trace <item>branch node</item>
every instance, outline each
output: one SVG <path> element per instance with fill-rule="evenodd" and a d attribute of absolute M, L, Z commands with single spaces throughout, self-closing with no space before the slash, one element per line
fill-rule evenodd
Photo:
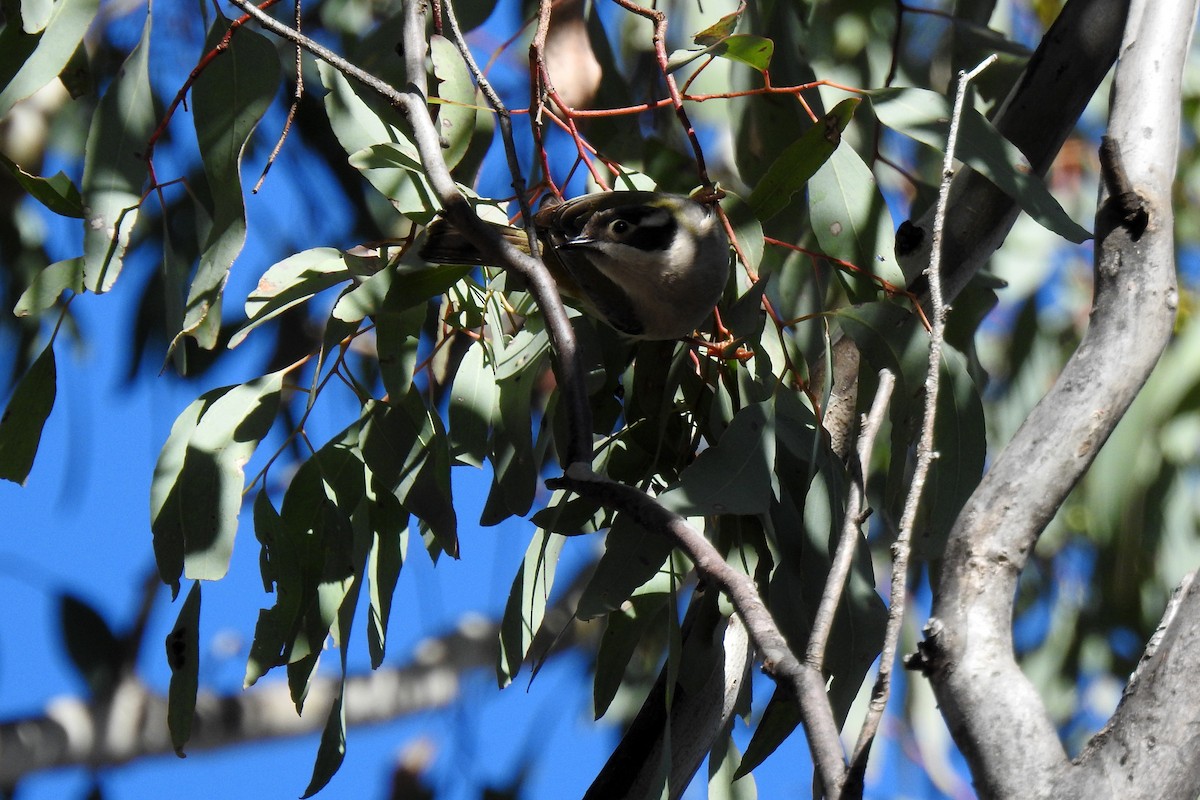
<path fill-rule="evenodd" d="M 1119 144 L 1116 140 L 1106 135 L 1102 137 L 1099 153 L 1101 174 L 1110 195 L 1106 203 L 1108 211 L 1114 215 L 1117 223 L 1129 233 L 1132 240 L 1137 241 L 1148 226 L 1149 216 L 1146 201 L 1136 192 L 1125 168 Z"/>

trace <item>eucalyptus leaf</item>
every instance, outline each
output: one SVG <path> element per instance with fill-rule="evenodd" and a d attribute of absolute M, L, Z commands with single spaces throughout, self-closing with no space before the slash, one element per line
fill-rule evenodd
<path fill-rule="evenodd" d="M 894 224 L 883 197 L 870 170 L 850 145 L 843 140 L 821 167 L 811 177 L 808 184 L 812 228 L 823 253 L 853 265 L 867 275 L 873 275 L 898 287 L 906 284 L 895 255 Z"/>
<path fill-rule="evenodd" d="M 177 592 L 180 578 L 217 580 L 227 572 L 241 504 L 244 466 L 273 423 L 280 400 L 283 373 L 276 372 L 243 384 L 213 389 L 191 403 L 176 420 L 158 459 L 151 488 L 151 523 L 155 553 L 161 578 Z"/>
<path fill-rule="evenodd" d="M 57 389 L 57 374 L 55 354 L 51 342 L 31 365 L 16 387 L 0 420 L 0 478 L 21 484 L 27 479 L 39 447 L 45 423 L 54 406 Z"/>
<path fill-rule="evenodd" d="M 196 580 L 188 593 L 174 625 L 165 642 L 167 661 L 171 671 L 168 696 L 167 722 L 175 752 L 180 757 L 184 757 L 183 749 L 191 735 L 198 689 L 199 659 L 199 630 L 201 603 L 201 584 Z"/>
<path fill-rule="evenodd" d="M 998 132 L 990 121 L 969 105 L 964 109 L 954 157 L 969 165 L 1016 201 L 1020 207 L 1041 225 L 1076 244 L 1090 239 L 1092 234 L 1071 219 L 1038 176 L 1034 175 L 1024 155 Z M 874 112 L 883 124 L 940 152 L 944 151 L 952 109 L 947 98 L 933 91 L 915 88 L 889 88 L 868 92 Z"/>
<path fill-rule="evenodd" d="M 89 291 L 100 293 L 110 289 L 120 273 L 137 216 L 148 172 L 142 153 L 158 119 L 149 77 L 149 43 L 153 19 L 151 12 L 144 23 L 141 40 L 127 58 L 117 78 L 109 87 L 92 118 L 86 144 L 81 190 L 84 209 L 84 283 Z"/>
<path fill-rule="evenodd" d="M 252 133 L 274 97 L 279 85 L 279 59 L 273 43 L 252 29 L 242 28 L 230 39 L 228 50 L 204 69 L 193 85 L 193 114 L 200 153 L 212 200 L 212 224 L 201 250 L 200 262 L 188 293 L 181 335 L 190 334 L 203 347 L 211 349 L 217 342 L 221 298 L 231 265 L 245 243 L 246 221 L 241 179 L 242 158 Z M 217 22 L 209 35 L 207 47 L 215 47 L 227 29 L 228 22 L 222 19 Z"/>

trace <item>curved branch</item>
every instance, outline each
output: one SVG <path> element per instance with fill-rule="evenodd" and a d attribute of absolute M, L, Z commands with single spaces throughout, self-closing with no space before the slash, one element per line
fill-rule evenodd
<path fill-rule="evenodd" d="M 718 587 L 731 600 L 763 662 L 763 670 L 794 694 L 798 702 L 815 768 L 830 796 L 839 797 L 847 772 L 847 762 L 826 691 L 824 677 L 818 669 L 797 659 L 764 603 L 752 578 L 728 564 L 708 539 L 680 516 L 666 509 L 652 497 L 639 490 L 575 466 L 562 477 L 546 482 L 549 488 L 570 490 L 626 515 L 646 530 L 668 536 L 693 562 L 698 574 Z"/>
<path fill-rule="evenodd" d="M 1114 89 L 1112 134 L 1133 157 L 1126 162 L 1128 174 L 1148 216 L 1148 227 L 1130 221 L 1118 198 L 1103 196 L 1097 219 L 1095 298 L 1090 327 L 1053 388 L 1035 407 L 966 504 L 950 536 L 925 642 L 915 663 L 930 675 L 940 705 L 984 797 L 1065 797 L 1051 787 L 1072 781 L 1062 745 L 1037 693 L 1014 660 L 1011 629 L 1015 584 L 1040 534 L 1139 392 L 1170 338 L 1177 306 L 1170 197 L 1179 128 L 1179 80 L 1196 7 L 1144 1 L 1131 12 L 1117 83 L 1122 89 Z M 1111 166 L 1121 160 L 1109 151 L 1107 186 L 1122 182 Z"/>

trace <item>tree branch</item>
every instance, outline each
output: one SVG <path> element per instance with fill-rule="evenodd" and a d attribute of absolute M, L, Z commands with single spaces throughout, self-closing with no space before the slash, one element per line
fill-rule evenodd
<path fill-rule="evenodd" d="M 666 509 L 653 498 L 634 487 L 618 483 L 576 465 L 569 468 L 563 477 L 546 482 L 551 489 L 567 489 L 626 515 L 646 530 L 668 536 L 693 562 L 698 573 L 718 587 L 730 600 L 745 626 L 763 661 L 763 669 L 794 694 L 798 702 L 815 768 L 830 795 L 837 797 L 845 780 L 846 760 L 821 673 L 810 665 L 802 664 L 792 652 L 765 605 L 752 578 L 729 565 L 706 537 L 678 515 Z"/>
<path fill-rule="evenodd" d="M 1053 388 L 1032 411 L 965 506 L 950 535 L 926 640 L 912 663 L 927 672 L 953 736 L 969 761 L 979 792 L 986 797 L 1064 797 L 1068 766 L 1060 741 L 1035 689 L 1016 664 L 1010 639 L 1015 585 L 1036 540 L 1140 390 L 1170 337 L 1177 305 L 1170 192 L 1177 150 L 1179 119 L 1179 78 L 1196 8 L 1140 1 L 1131 15 L 1114 95 L 1112 135 L 1134 155 L 1126 161 L 1129 177 L 1148 214 L 1148 227 L 1137 237 L 1114 200 L 1104 198 L 1097 216 L 1095 300 L 1090 327 Z M 1111 173 L 1105 183 L 1120 180 Z"/>

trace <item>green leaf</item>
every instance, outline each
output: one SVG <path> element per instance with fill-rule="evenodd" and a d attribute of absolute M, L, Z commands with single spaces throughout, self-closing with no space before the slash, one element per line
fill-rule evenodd
<path fill-rule="evenodd" d="M 21 296 L 14 308 L 14 314 L 19 317 L 26 317 L 49 308 L 68 290 L 78 294 L 84 290 L 84 258 L 77 257 L 52 263 L 38 272 L 29 286 Z"/>
<path fill-rule="evenodd" d="M 377 497 L 371 497 L 369 508 L 374 522 L 373 541 L 368 558 L 367 571 L 370 582 L 368 632 L 368 646 L 373 670 L 382 664 L 386 649 L 386 635 L 393 596 L 405 555 L 407 539 L 407 515 L 391 493 L 383 493 Z"/>
<path fill-rule="evenodd" d="M 85 149 L 82 195 L 85 210 L 84 231 L 85 284 L 88 290 L 99 293 L 110 289 L 120 273 L 132 230 L 137 219 L 147 170 L 142 154 L 158 119 L 149 79 L 149 44 L 153 15 L 148 13 L 141 39 L 124 63 L 117 77 L 102 99 L 92 119 Z"/>
<path fill-rule="evenodd" d="M 988 120 L 974 108 L 966 107 L 963 114 L 954 156 L 972 167 L 1013 199 L 1038 223 L 1076 244 L 1091 238 L 1091 234 L 1072 219 L 1050 193 L 1041 179 L 1035 175 L 1023 154 L 1002 136 Z M 881 123 L 940 152 L 944 152 L 952 109 L 948 100 L 937 92 L 914 88 L 891 88 L 868 92 L 875 113 Z"/>
<path fill-rule="evenodd" d="M 19 25 L 11 15 L 0 34 L 0 117 L 6 116 L 15 103 L 30 96 L 57 78 L 69 62 L 95 17 L 99 7 L 99 0 L 57 0 L 46 20 L 26 19 Z"/>
<path fill-rule="evenodd" d="M 439 207 L 425 178 L 418 154 L 396 112 L 391 109 L 376 110 L 358 94 L 359 89 L 333 68 L 320 61 L 318 69 L 327 92 L 324 100 L 327 114 L 334 132 L 346 153 L 351 155 L 351 164 L 362 171 L 367 180 L 403 214 L 421 224 L 427 224 L 435 215 Z"/>
<path fill-rule="evenodd" d="M 378 359 L 384 387 L 391 397 L 404 397 L 411 387 L 417 362 L 417 356 L 422 337 L 422 330 L 427 314 L 427 306 L 423 303 L 415 304 L 408 293 L 405 281 L 394 280 L 381 306 L 375 314 Z"/>
<path fill-rule="evenodd" d="M 541 626 L 552 589 L 557 565 L 565 540 L 562 536 L 539 528 L 528 546 L 523 560 L 513 580 L 501 624 L 497 672 L 499 685 L 504 688 L 516 677 Z"/>
<path fill-rule="evenodd" d="M 301 799 L 312 797 L 324 788 L 340 767 L 344 759 L 346 748 L 346 723 L 344 705 L 344 691 L 335 700 L 330 710 L 322 735 L 310 782 Z"/>
<path fill-rule="evenodd" d="M 896 286 L 904 286 L 905 280 L 895 257 L 894 225 L 882 195 L 870 170 L 849 144 L 843 140 L 809 181 L 810 216 L 813 232 L 823 252 L 827 255 L 851 264 Z"/>
<path fill-rule="evenodd" d="M 231 265 L 243 246 L 246 238 L 246 222 L 240 170 L 243 153 L 252 133 L 271 102 L 279 85 L 279 58 L 273 43 L 250 28 L 243 28 L 233 36 L 225 53 L 207 66 L 193 85 L 193 110 L 199 149 L 212 198 L 212 226 L 202 247 L 199 266 L 189 290 L 182 329 L 177 337 L 190 334 L 204 348 L 215 347 L 219 324 L 220 301 Z M 220 19 L 210 32 L 206 47 L 214 48 L 228 28 L 228 21 Z"/>
<path fill-rule="evenodd" d="M 386 488 L 394 493 L 406 510 L 428 524 L 439 546 L 455 558 L 458 554 L 457 521 L 451 492 L 448 444 L 439 417 L 427 408 L 414 387 L 403 397 L 392 398 L 391 405 L 375 405 L 370 408 L 362 439 L 362 452 L 367 465 Z"/>
<path fill-rule="evenodd" d="M 295 306 L 307 301 L 324 290 L 355 277 L 352 264 L 348 262 L 344 255 L 334 248 L 321 247 L 297 253 L 270 267 L 247 298 L 245 308 L 248 322 L 231 337 L 229 347 L 233 348 L 240 344 L 253 329 Z"/>
<path fill-rule="evenodd" d="M 852 118 L 860 100 L 853 97 L 841 102 L 818 123 L 812 126 L 777 157 L 746 201 L 760 221 L 766 221 L 786 208 L 794 194 L 802 189 L 838 148 L 842 135 Z"/>
<path fill-rule="evenodd" d="M 716 445 L 705 450 L 681 475 L 678 484 L 660 496 L 660 501 L 670 509 L 685 516 L 703 516 L 727 514 L 745 514 L 752 515 L 766 513 L 774 496 L 775 436 L 771 403 L 753 403 L 739 411 Z"/>
<path fill-rule="evenodd" d="M 621 607 L 609 613 L 596 657 L 593 693 L 594 719 L 599 719 L 606 713 L 620 686 L 627 668 L 639 643 L 652 625 L 662 625 L 670 594 L 662 591 L 638 591 Z"/>
<path fill-rule="evenodd" d="M 715 23 L 695 34 L 693 40 L 695 44 L 706 47 L 717 44 L 733 34 L 745 8 L 739 9 L 723 16 Z"/>
<path fill-rule="evenodd" d="M 358 449 L 360 436 L 358 420 L 302 463 L 285 492 L 282 512 L 277 515 L 268 498 L 261 492 L 255 503 L 255 525 L 265 552 L 260 556 L 265 586 L 273 583 L 277 597 L 274 607 L 260 612 L 243 682 L 249 687 L 273 667 L 286 663 L 294 700 L 300 710 L 324 642 L 348 592 L 362 571 L 362 561 L 357 552 L 359 536 L 350 518 L 367 494 L 366 471 Z"/>
<path fill-rule="evenodd" d="M 67 593 L 58 596 L 59 617 L 62 639 L 71 662 L 89 687 L 89 694 L 93 699 L 104 700 L 115 686 L 123 665 L 124 656 L 122 644 L 101 615 L 89 604 L 77 596 Z"/>
<path fill-rule="evenodd" d="M 741 763 L 735 773 L 735 778 L 741 778 L 748 775 L 779 747 L 781 743 L 789 737 L 799 724 L 800 720 L 799 706 L 789 693 L 782 687 L 777 686 L 761 716 L 742 757 Z"/>
<path fill-rule="evenodd" d="M 774 50 L 774 44 L 772 40 L 764 37 L 744 34 L 736 34 L 728 37 L 713 47 L 710 52 L 716 56 L 743 63 L 761 72 L 765 72 L 769 69 Z"/>
<path fill-rule="evenodd" d="M 447 167 L 453 169 L 466 153 L 474 130 L 477 111 L 476 106 L 476 88 L 466 65 L 457 47 L 445 37 L 435 34 L 430 37 L 430 58 L 436 82 L 436 97 L 443 101 L 437 105 L 437 113 L 434 121 L 442 141 L 442 155 Z"/>
<path fill-rule="evenodd" d="M 619 514 L 605 538 L 605 551 L 597 564 L 595 572 L 582 593 L 576 612 L 579 619 L 591 619 L 618 609 L 636 590 L 659 574 L 673 549 L 673 543 L 667 536 L 647 530 Z"/>
<path fill-rule="evenodd" d="M 483 525 L 496 524 L 511 515 L 523 516 L 529 512 L 536 494 L 538 465 L 534 452 L 531 426 L 534 415 L 532 409 L 533 391 L 549 350 L 549 339 L 544 330 L 528 324 L 497 354 L 496 377 L 498 396 L 498 414 L 495 418 L 491 446 L 488 456 L 493 466 L 493 485 L 481 519 Z"/>
<path fill-rule="evenodd" d="M 85 215 L 82 196 L 71 180 L 61 171 L 49 178 L 40 177 L 28 173 L 4 155 L 0 153 L 0 162 L 17 181 L 19 185 L 36 200 L 48 209 L 62 216 L 82 219 Z"/>
<path fill-rule="evenodd" d="M 499 393 L 493 368 L 487 359 L 487 350 L 482 342 L 476 340 L 468 349 L 457 369 L 449 398 L 448 429 L 451 457 L 458 463 L 481 467 L 488 451 L 489 433 L 495 420 Z"/>
<path fill-rule="evenodd" d="M 17 386 L 0 420 L 0 478 L 23 485 L 33 465 L 45 423 L 53 408 L 56 396 L 56 363 L 52 342 L 32 364 Z"/>
<path fill-rule="evenodd" d="M 424 169 L 414 148 L 408 141 L 400 143 L 392 142 L 377 143 L 351 154 L 349 163 L 364 174 L 370 183 L 384 195 L 399 213 L 419 224 L 426 225 L 439 213 L 440 205 L 435 193 L 425 177 Z"/>
<path fill-rule="evenodd" d="M 227 571 L 241 505 L 244 466 L 272 425 L 279 405 L 283 372 L 275 372 L 242 385 L 222 387 L 203 394 L 179 415 L 157 461 L 151 489 L 152 530 L 155 553 L 161 578 L 177 592 L 181 573 L 192 579 L 219 580 Z"/>
<path fill-rule="evenodd" d="M 171 677 L 169 686 L 167 722 L 175 752 L 180 758 L 185 757 L 183 749 L 190 737 L 193 722 L 198 686 L 199 656 L 199 627 L 201 604 L 201 583 L 196 581 L 187 595 L 173 628 L 166 638 L 165 645 L 168 664 L 171 670 Z"/>

